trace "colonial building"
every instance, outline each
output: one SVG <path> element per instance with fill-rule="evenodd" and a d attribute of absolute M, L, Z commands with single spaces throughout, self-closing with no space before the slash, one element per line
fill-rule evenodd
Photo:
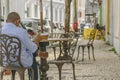
<path fill-rule="evenodd" d="M 82 23 L 85 22 L 85 0 L 78 0 L 78 21 L 80 25 Z"/>
<path fill-rule="evenodd" d="M 102 22 L 104 26 L 105 24 L 105 37 L 107 42 L 114 46 L 115 49 L 118 54 L 120 55 L 120 0 L 102 0 L 102 12 L 103 16 L 102 19 L 103 19 Z"/>
<path fill-rule="evenodd" d="M 53 22 L 62 23 L 64 23 L 64 14 L 65 10 L 64 12 L 65 8 L 64 0 L 52 0 L 52 11 L 51 8 L 51 0 L 43 0 L 42 4 L 43 6 L 43 19 L 46 19 L 51 20 L 51 12 L 53 14 L 52 18 L 53 16 Z M 39 3 L 40 5 L 39 0 L 34 0 L 36 1 L 32 0 L 31 1 L 27 1 L 25 5 L 26 5 L 26 16 L 24 17 L 29 18 L 27 17 L 32 18 L 40 18 L 40 7 Z"/>
<path fill-rule="evenodd" d="M 2 12 L 1 10 L 3 18 L 7 19 L 6 18 L 6 17 L 8 14 L 10 12 L 15 11 L 13 12 L 18 12 L 20 14 L 21 18 L 25 18 L 25 4 L 26 0 L 1 0 L 1 8 Z"/>
<path fill-rule="evenodd" d="M 11 12 L 14 11 L 19 13 L 22 19 L 23 18 L 40 18 L 40 11 L 39 0 L 1 0 L 2 6 L 2 15 L 5 19 L 7 15 L 10 11 Z M 60 23 L 64 23 L 64 17 L 65 9 L 65 5 L 64 0 L 52 0 L 52 5 L 53 13 L 52 11 L 53 15 L 53 21 L 56 22 Z M 51 19 L 50 15 L 51 17 L 51 0 L 43 0 L 43 19 L 47 18 L 48 19 L 50 20 Z"/>
<path fill-rule="evenodd" d="M 96 0 L 86 0 L 85 9 L 85 19 L 86 23 L 94 23 L 99 21 L 97 21 L 98 15 L 98 4 Z"/>

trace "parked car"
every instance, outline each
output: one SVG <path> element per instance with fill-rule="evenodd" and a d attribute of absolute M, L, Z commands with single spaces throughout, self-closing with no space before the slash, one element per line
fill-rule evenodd
<path fill-rule="evenodd" d="M 50 33 L 51 31 L 51 25 L 53 24 L 50 20 L 46 19 L 45 22 L 44 27 L 44 31 Z"/>
<path fill-rule="evenodd" d="M 1 18 L 0 20 L 1 22 L 1 26 L 5 26 L 3 25 L 5 24 L 4 19 Z"/>
<path fill-rule="evenodd" d="M 86 23 L 84 27 L 84 29 L 91 28 L 93 27 L 91 23 Z"/>
<path fill-rule="evenodd" d="M 28 30 L 33 30 L 34 33 L 37 33 L 38 31 L 38 26 L 39 28 L 38 21 L 37 20 L 29 19 L 21 19 L 21 23 L 27 30 L 30 29 Z"/>

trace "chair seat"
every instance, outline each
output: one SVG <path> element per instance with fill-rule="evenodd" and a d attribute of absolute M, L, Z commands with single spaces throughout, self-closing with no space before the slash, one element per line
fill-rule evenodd
<path fill-rule="evenodd" d="M 32 67 L 25 67 L 13 66 L 7 66 L 9 67 L 4 67 L 4 69 L 8 69 L 12 70 L 17 69 L 15 70 L 20 69 L 28 69 Z"/>
<path fill-rule="evenodd" d="M 56 43 L 53 43 L 46 47 L 49 47 L 47 48 L 59 47 L 59 43 L 58 42 L 54 42 Z"/>
<path fill-rule="evenodd" d="M 73 61 L 71 60 L 50 60 L 47 62 L 52 64 L 53 62 L 53 64 L 56 63 L 71 63 Z"/>

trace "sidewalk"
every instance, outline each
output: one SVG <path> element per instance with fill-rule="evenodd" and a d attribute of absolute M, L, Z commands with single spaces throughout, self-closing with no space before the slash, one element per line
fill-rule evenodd
<path fill-rule="evenodd" d="M 85 56 L 85 60 L 83 62 L 81 61 L 77 61 L 76 65 L 75 63 L 76 67 L 75 65 L 76 69 L 76 80 L 120 80 L 120 70 L 119 65 L 120 67 L 120 62 L 119 57 L 113 52 L 108 50 L 112 49 L 112 46 L 106 45 L 107 44 L 103 41 L 97 40 L 96 39 L 94 43 L 95 49 L 95 55 L 96 61 L 93 61 L 91 56 L 91 60 L 88 60 L 88 56 L 86 52 Z M 73 80 L 72 72 L 72 68 L 70 64 L 67 64 L 63 66 L 62 76 L 62 80 Z M 48 73 L 48 77 L 50 77 L 50 79 L 48 80 L 59 80 L 58 77 L 58 73 L 57 69 L 55 65 L 50 65 L 50 67 Z M 77 48 L 75 53 L 76 55 L 77 53 Z"/>
<path fill-rule="evenodd" d="M 113 52 L 108 50 L 112 49 L 112 46 L 106 45 L 104 41 L 97 40 L 96 39 L 94 43 L 95 51 L 95 55 L 96 61 L 93 61 L 91 56 L 91 60 L 88 60 L 87 51 L 85 51 L 85 59 L 82 63 L 81 59 L 81 55 L 78 62 L 77 60 L 75 63 L 76 80 L 120 80 L 120 62 L 119 57 Z M 62 75 L 62 80 L 73 80 L 72 72 L 72 68 L 71 64 L 66 64 L 63 66 Z M 49 79 L 47 80 L 59 80 L 58 75 L 59 75 L 58 72 L 57 68 L 54 64 L 50 64 L 49 66 L 49 70 L 47 71 L 47 75 Z M 10 76 L 6 76 L 5 75 L 4 80 L 10 80 Z M 76 55 L 77 53 L 77 48 L 75 53 Z M 52 57 L 51 53 L 49 56 L 50 57 Z M 27 76 L 27 71 L 25 75 Z M 27 78 L 24 80 L 28 80 Z M 15 79 L 18 80 L 20 79 Z"/>

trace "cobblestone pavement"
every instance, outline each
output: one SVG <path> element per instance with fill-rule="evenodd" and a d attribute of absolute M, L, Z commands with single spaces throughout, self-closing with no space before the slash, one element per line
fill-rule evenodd
<path fill-rule="evenodd" d="M 88 59 L 87 50 L 85 52 L 85 59 L 82 63 L 81 58 L 81 56 L 80 56 L 78 61 L 75 61 L 75 68 L 76 76 L 76 80 L 120 80 L 120 58 L 112 51 L 108 51 L 113 48 L 112 47 L 112 46 L 107 45 L 104 41 L 99 40 L 95 40 L 94 42 L 95 50 L 95 55 L 96 61 L 93 61 L 91 56 L 91 60 Z M 62 80 L 73 80 L 72 72 L 72 68 L 71 64 L 66 64 L 63 66 L 62 75 Z M 50 64 L 49 66 L 49 70 L 47 71 L 47 75 L 49 79 L 50 80 L 59 80 L 58 72 L 57 68 L 54 64 Z M 4 80 L 10 80 L 10 76 L 6 75 L 5 74 Z M 48 60 L 49 59 L 51 59 L 53 55 L 50 52 Z M 77 53 L 77 48 L 75 53 L 76 55 Z M 27 75 L 27 71 L 25 75 L 27 76 Z M 28 80 L 26 76 L 26 79 L 24 80 Z M 18 78 L 15 80 L 19 80 Z M 75 55 L 74 57 L 76 57 Z"/>

